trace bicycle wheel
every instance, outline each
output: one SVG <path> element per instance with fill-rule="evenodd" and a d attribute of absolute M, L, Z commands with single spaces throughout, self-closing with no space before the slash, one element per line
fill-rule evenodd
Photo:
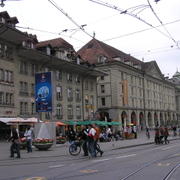
<path fill-rule="evenodd" d="M 73 144 L 72 143 L 69 147 L 69 153 L 74 156 L 78 155 L 81 151 L 81 146 Z"/>

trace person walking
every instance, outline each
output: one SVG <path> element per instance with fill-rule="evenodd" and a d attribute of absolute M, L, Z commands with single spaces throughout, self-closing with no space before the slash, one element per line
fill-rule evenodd
<path fill-rule="evenodd" d="M 149 129 L 150 128 L 146 127 L 146 135 L 149 140 L 150 138 L 150 134 Z"/>
<path fill-rule="evenodd" d="M 155 144 L 160 144 L 160 135 L 159 128 L 157 126 L 155 129 Z"/>
<path fill-rule="evenodd" d="M 166 126 L 164 129 L 164 140 L 165 144 L 169 143 L 168 137 L 169 135 L 168 128 Z"/>
<path fill-rule="evenodd" d="M 160 143 L 163 144 L 164 132 L 164 127 L 162 126 L 161 125 L 159 129 L 160 131 Z"/>
<path fill-rule="evenodd" d="M 26 137 L 27 147 L 27 153 L 33 152 L 32 151 L 32 141 L 34 137 L 33 129 L 30 127 L 28 127 L 24 135 Z"/>
<path fill-rule="evenodd" d="M 16 128 L 13 128 L 12 130 L 12 134 L 10 138 L 7 140 L 12 142 L 10 148 L 10 157 L 13 158 L 14 158 L 14 153 L 17 153 L 17 157 L 15 158 L 20 158 L 20 145 L 19 136 L 17 131 Z"/>
<path fill-rule="evenodd" d="M 96 157 L 95 142 L 94 137 L 96 133 L 96 132 L 95 128 L 91 125 L 87 126 L 89 127 L 88 140 L 88 149 L 91 156 L 92 157 Z"/>
<path fill-rule="evenodd" d="M 95 151 L 99 152 L 101 157 L 104 152 L 99 148 L 101 147 L 97 146 L 97 143 L 99 139 L 100 134 L 100 130 L 99 127 L 98 127 L 95 125 L 93 126 L 96 131 L 96 133 L 94 137 L 94 141 Z"/>
<path fill-rule="evenodd" d="M 83 153 L 84 151 L 84 156 L 88 156 L 88 131 L 89 133 L 88 127 L 84 126 L 82 126 L 82 129 L 79 136 L 82 141 L 83 141 L 82 145 Z"/>

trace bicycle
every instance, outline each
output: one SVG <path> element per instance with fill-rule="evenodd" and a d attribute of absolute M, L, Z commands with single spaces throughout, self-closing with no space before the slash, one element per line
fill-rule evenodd
<path fill-rule="evenodd" d="M 72 156 L 76 156 L 80 154 L 83 142 L 84 141 L 78 140 L 74 141 L 69 147 L 69 152 Z M 100 146 L 97 142 L 96 146 L 100 149 Z M 96 151 L 96 155 L 100 152 Z"/>

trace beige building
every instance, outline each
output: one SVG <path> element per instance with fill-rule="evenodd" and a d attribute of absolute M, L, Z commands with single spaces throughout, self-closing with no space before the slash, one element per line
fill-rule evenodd
<path fill-rule="evenodd" d="M 162 74 L 155 61 L 145 63 L 136 59 L 135 58 L 116 49 L 102 42 L 95 39 L 93 39 L 81 48 L 78 52 L 80 54 L 81 58 L 86 60 L 90 63 L 95 65 L 97 69 L 103 71 L 109 75 L 107 76 L 103 76 L 99 78 L 97 83 L 98 111 L 100 115 L 100 119 L 110 121 L 118 121 L 122 123 L 122 127 L 132 123 L 142 128 L 146 126 L 150 127 L 154 127 L 158 125 L 165 125 L 163 124 L 172 125 L 173 123 L 177 123 L 177 119 L 175 87 L 174 84 L 166 80 L 166 79 Z"/>
<path fill-rule="evenodd" d="M 96 77 L 105 74 L 85 65 L 81 65 L 81 60 L 73 49 L 72 45 L 60 38 L 38 43 L 36 36 L 29 35 L 14 28 L 16 23 L 18 23 L 17 18 L 11 18 L 7 12 L 1 12 L 0 15 L 0 90 L 0 117 L 3 118 L 19 117 L 26 118 L 35 117 L 47 121 L 57 121 L 61 120 L 68 121 L 73 120 L 75 121 L 93 118 L 97 107 L 96 92 Z M 52 73 L 53 97 L 53 112 L 51 113 L 45 112 L 37 113 L 35 106 L 35 73 L 42 72 L 46 72 L 48 71 Z"/>

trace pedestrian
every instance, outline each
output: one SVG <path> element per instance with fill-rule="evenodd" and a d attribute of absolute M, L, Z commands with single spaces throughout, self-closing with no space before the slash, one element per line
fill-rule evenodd
<path fill-rule="evenodd" d="M 155 144 L 160 144 L 160 140 L 159 137 L 160 139 L 160 134 L 159 129 L 157 126 L 155 129 Z"/>
<path fill-rule="evenodd" d="M 32 141 L 34 137 L 34 133 L 32 128 L 30 127 L 28 127 L 24 134 L 25 138 L 26 136 L 27 149 L 27 153 L 33 152 L 32 151 Z"/>
<path fill-rule="evenodd" d="M 94 137 L 96 133 L 96 132 L 95 128 L 91 125 L 87 126 L 89 127 L 88 140 L 88 149 L 91 156 L 92 157 L 96 157 L 95 142 Z"/>
<path fill-rule="evenodd" d="M 137 139 L 137 127 L 134 125 L 133 124 L 132 131 L 134 135 L 134 138 Z"/>
<path fill-rule="evenodd" d="M 164 132 L 164 127 L 162 126 L 161 125 L 159 129 L 160 131 L 160 143 L 163 144 Z"/>
<path fill-rule="evenodd" d="M 76 138 L 76 134 L 73 128 L 74 127 L 69 127 L 68 129 L 67 136 L 70 144 L 73 144 L 75 142 Z"/>
<path fill-rule="evenodd" d="M 169 143 L 168 137 L 169 135 L 168 128 L 166 126 L 164 129 L 164 140 L 165 144 Z"/>
<path fill-rule="evenodd" d="M 7 140 L 10 141 L 11 141 L 10 152 L 10 157 L 13 158 L 14 158 L 14 154 L 17 153 L 17 157 L 15 158 L 20 158 L 20 145 L 19 136 L 16 128 L 14 126 L 12 129 L 12 133 L 9 139 Z"/>
<path fill-rule="evenodd" d="M 104 152 L 99 148 L 101 147 L 97 146 L 97 143 L 99 139 L 100 135 L 100 130 L 97 126 L 93 125 L 93 126 L 96 131 L 96 135 L 95 133 L 94 139 L 95 143 L 94 141 L 95 151 L 96 151 L 100 153 L 100 155 L 101 157 Z"/>
<path fill-rule="evenodd" d="M 149 129 L 150 128 L 146 127 L 146 135 L 149 140 L 150 138 L 150 134 Z"/>
<path fill-rule="evenodd" d="M 82 147 L 84 154 L 84 156 L 88 156 L 88 133 L 89 131 L 87 126 L 82 126 L 82 129 L 79 135 L 79 136 L 82 141 Z"/>

